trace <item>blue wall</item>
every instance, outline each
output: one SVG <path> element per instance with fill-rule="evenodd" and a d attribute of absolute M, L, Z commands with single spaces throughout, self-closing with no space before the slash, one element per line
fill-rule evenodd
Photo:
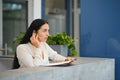
<path fill-rule="evenodd" d="M 119 77 L 120 71 L 120 38 L 120 0 L 81 0 L 81 19 L 80 38 L 81 36 L 80 45 L 80 56 L 89 57 L 102 57 L 115 58 L 115 63 L 116 61 L 115 67 L 116 69 L 115 74 L 116 76 L 116 80 L 120 80 L 120 75 Z"/>

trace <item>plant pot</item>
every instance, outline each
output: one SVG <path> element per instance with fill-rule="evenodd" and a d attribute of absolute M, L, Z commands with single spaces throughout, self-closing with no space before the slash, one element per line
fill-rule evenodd
<path fill-rule="evenodd" d="M 66 45 L 50 45 L 50 47 L 54 50 L 58 52 L 56 53 L 60 53 L 59 54 L 64 56 L 67 57 L 68 55 L 68 46 Z"/>

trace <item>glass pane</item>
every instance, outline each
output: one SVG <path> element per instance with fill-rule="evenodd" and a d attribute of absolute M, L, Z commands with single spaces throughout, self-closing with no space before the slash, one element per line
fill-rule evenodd
<path fill-rule="evenodd" d="M 50 26 L 50 34 L 52 34 L 64 32 L 66 31 L 66 11 L 65 4 L 65 0 L 45 0 L 46 2 L 45 1 L 46 6 L 45 4 L 46 8 L 45 11 L 46 9 L 46 15 L 45 15 L 48 22 L 49 22 Z M 61 5 L 62 3 L 62 7 Z"/>
<path fill-rule="evenodd" d="M 27 23 L 27 15 L 26 17 L 27 11 L 27 2 L 25 0 L 23 1 L 19 0 L 19 2 L 15 0 L 3 0 L 3 45 L 5 49 L 6 52 L 3 54 L 9 55 L 14 53 L 15 51 L 15 44 L 13 42 L 14 38 L 19 35 L 20 32 L 22 32 L 26 31 Z"/>
<path fill-rule="evenodd" d="M 77 8 L 80 8 L 80 0 L 77 0 Z"/>

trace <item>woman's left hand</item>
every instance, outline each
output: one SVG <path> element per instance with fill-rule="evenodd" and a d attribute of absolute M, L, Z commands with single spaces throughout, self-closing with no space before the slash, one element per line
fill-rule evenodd
<path fill-rule="evenodd" d="M 64 60 L 67 61 L 74 61 L 76 59 L 72 57 L 68 57 Z"/>

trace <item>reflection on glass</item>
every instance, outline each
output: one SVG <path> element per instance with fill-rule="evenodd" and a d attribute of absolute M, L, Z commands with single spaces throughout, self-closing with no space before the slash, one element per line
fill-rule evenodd
<path fill-rule="evenodd" d="M 45 5 L 46 3 L 46 10 L 45 8 L 46 12 L 46 18 L 48 21 L 50 25 L 50 34 L 52 34 L 64 32 L 66 31 L 66 11 L 65 4 L 65 0 L 44 0 L 46 1 Z M 61 5 L 62 3 L 62 7 Z"/>
<path fill-rule="evenodd" d="M 14 3 L 4 3 L 3 6 L 3 10 L 18 10 L 22 9 L 23 5 L 22 7 L 22 4 L 18 3 L 20 4 L 16 3 L 18 4 Z"/>
<path fill-rule="evenodd" d="M 47 15 L 47 19 L 50 25 L 51 30 L 50 28 L 50 34 L 61 33 L 61 32 L 65 32 L 66 28 L 65 23 L 65 15 L 57 13 L 50 13 Z"/>

